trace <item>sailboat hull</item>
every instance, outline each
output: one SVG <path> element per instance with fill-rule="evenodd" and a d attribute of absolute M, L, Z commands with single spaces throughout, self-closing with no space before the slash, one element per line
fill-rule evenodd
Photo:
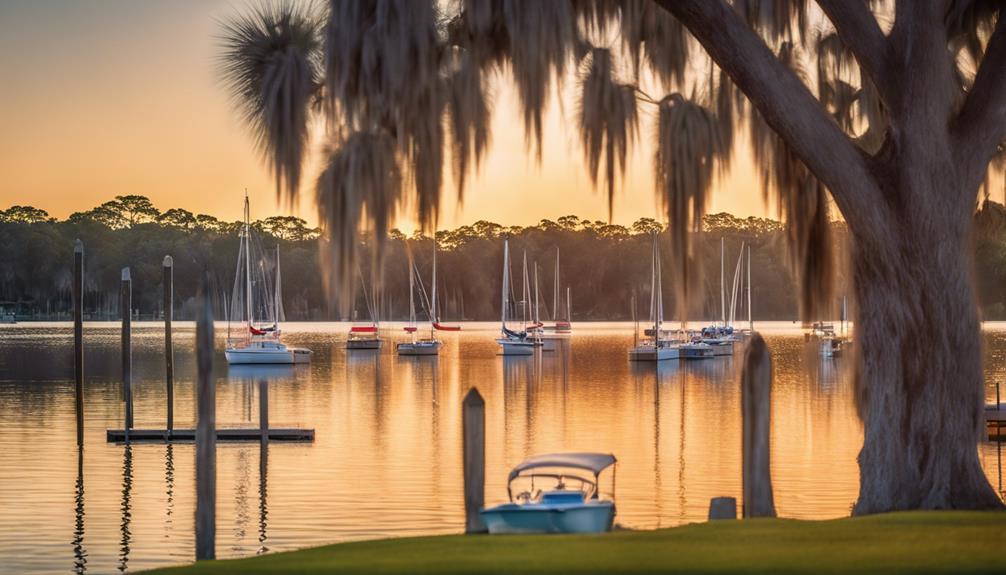
<path fill-rule="evenodd" d="M 253 347 L 239 348 L 229 348 L 225 350 L 225 356 L 229 364 L 235 365 L 250 364 L 289 364 L 310 363 L 311 357 L 311 351 L 303 348 L 291 348 L 283 346 L 283 349 L 266 349 Z"/>
<path fill-rule="evenodd" d="M 351 350 L 377 350 L 381 348 L 382 344 L 382 340 L 378 339 L 349 339 L 346 344 L 346 349 Z"/>
<path fill-rule="evenodd" d="M 399 343 L 396 349 L 399 356 L 438 356 L 439 350 L 442 346 L 442 342 L 438 341 L 420 341 L 416 342 Z"/>
<path fill-rule="evenodd" d="M 643 345 L 634 347 L 629 349 L 629 359 L 632 361 L 652 361 L 650 362 L 678 359 L 680 356 L 680 351 L 678 347 L 663 346 L 658 348 L 651 345 Z"/>
<path fill-rule="evenodd" d="M 508 356 L 523 356 L 532 355 L 534 350 L 535 344 L 529 340 L 521 340 L 515 341 L 507 339 L 498 339 L 497 342 L 501 347 L 501 355 Z"/>

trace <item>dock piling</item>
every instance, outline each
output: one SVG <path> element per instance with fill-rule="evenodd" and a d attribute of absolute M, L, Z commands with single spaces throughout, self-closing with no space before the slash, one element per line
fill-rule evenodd
<path fill-rule="evenodd" d="M 173 430 L 173 359 L 172 336 L 173 302 L 173 258 L 168 254 L 163 261 L 163 310 L 165 329 L 166 398 L 167 402 L 166 426 L 167 436 L 170 440 Z"/>
<path fill-rule="evenodd" d="M 126 442 L 129 442 L 128 430 L 133 427 L 131 376 L 131 278 L 129 267 L 123 267 L 121 274 L 120 300 L 121 330 L 121 341 L 122 385 L 123 400 L 125 404 L 125 417 L 124 428 L 126 432 Z"/>
<path fill-rule="evenodd" d="M 78 239 L 74 241 L 74 258 L 72 294 L 73 302 L 74 344 L 75 399 L 77 447 L 82 447 L 84 439 L 83 430 L 84 403 L 83 398 L 83 343 L 82 338 L 83 334 L 82 325 L 83 315 L 82 311 L 83 303 L 83 267 L 84 249 L 82 241 Z"/>
<path fill-rule="evenodd" d="M 196 560 L 211 560 L 215 558 L 215 526 L 216 481 L 215 456 L 216 449 L 215 410 L 215 382 L 213 378 L 213 316 L 208 292 L 209 286 L 208 279 L 204 276 L 201 293 L 202 303 L 197 325 L 196 349 L 197 361 L 197 411 L 198 417 L 196 435 L 196 489 L 197 493 L 195 530 L 196 544 Z"/>
<path fill-rule="evenodd" d="M 472 387 L 466 395 L 462 403 L 463 427 L 463 458 L 465 521 L 465 534 L 484 533 L 487 529 L 481 518 L 479 511 L 484 505 L 485 465 L 485 402 L 476 388 Z"/>
<path fill-rule="evenodd" d="M 742 388 L 743 468 L 743 517 L 776 517 L 770 470 L 769 445 L 772 372 L 771 358 L 766 344 L 761 336 L 755 332 L 745 352 L 741 383 Z"/>

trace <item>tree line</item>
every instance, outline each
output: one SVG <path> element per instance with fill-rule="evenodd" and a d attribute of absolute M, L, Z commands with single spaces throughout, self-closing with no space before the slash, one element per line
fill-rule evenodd
<path fill-rule="evenodd" d="M 80 238 L 85 246 L 85 313 L 92 319 L 118 319 L 118 290 L 121 267 L 132 268 L 134 312 L 142 318 L 161 317 L 161 263 L 164 255 L 174 256 L 175 317 L 191 319 L 203 270 L 207 272 L 217 317 L 224 319 L 234 277 L 241 221 L 231 222 L 177 208 L 159 211 L 146 196 L 121 196 L 61 221 L 32 206 L 13 206 L 0 213 L 0 308 L 23 319 L 67 317 L 70 311 L 73 239 Z M 631 303 L 635 297 L 637 316 L 644 322 L 649 313 L 652 234 L 661 233 L 662 269 L 670 270 L 665 225 L 645 217 L 628 226 L 567 216 L 524 227 L 482 221 L 437 233 L 438 300 L 443 320 L 491 320 L 499 317 L 503 238 L 509 238 L 516 290 L 520 294 L 523 256 L 526 252 L 531 281 L 536 267 L 543 317 L 552 317 L 556 248 L 560 258 L 560 292 L 571 293 L 573 320 L 626 320 L 633 317 Z M 319 251 L 319 231 L 293 216 L 275 216 L 252 222 L 267 249 L 279 245 L 282 260 L 284 304 L 288 320 L 369 319 L 368 295 L 380 319 L 408 318 L 408 260 L 410 251 L 429 293 L 434 240 L 419 233 L 408 236 L 397 230 L 390 231 L 379 270 L 372 258 L 364 257 L 355 280 L 358 286 L 352 318 L 340 318 L 326 297 Z M 751 247 L 752 310 L 756 320 L 792 320 L 798 317 L 795 277 L 787 268 L 786 230 L 779 221 L 721 213 L 704 216 L 699 258 L 702 263 L 702 295 L 687 312 L 690 319 L 711 319 L 720 317 L 720 244 L 724 246 L 728 306 L 741 244 Z M 987 201 L 976 214 L 975 252 L 979 294 L 986 319 L 1006 319 L 1006 300 L 1000 288 L 1006 281 L 1006 207 Z M 847 233 L 842 222 L 833 223 L 838 262 L 848 259 Z M 680 316 L 665 270 L 665 314 L 669 320 Z M 836 295 L 851 294 L 844 266 L 839 265 Z M 737 319 L 746 318 L 745 299 L 739 294 Z M 361 253 L 371 254 L 361 238 Z"/>

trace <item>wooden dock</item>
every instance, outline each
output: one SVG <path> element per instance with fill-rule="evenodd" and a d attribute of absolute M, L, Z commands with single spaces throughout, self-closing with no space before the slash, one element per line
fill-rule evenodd
<path fill-rule="evenodd" d="M 988 434 L 988 439 L 994 441 L 1006 441 L 1006 403 L 990 404 L 986 406 L 984 415 Z"/>
<path fill-rule="evenodd" d="M 315 434 L 314 429 L 285 428 L 268 428 L 268 441 L 285 442 L 313 442 Z M 257 442 L 264 438 L 261 429 L 219 428 L 216 432 L 217 441 L 228 442 L 252 441 Z M 130 429 L 129 434 L 129 442 L 163 442 L 169 440 L 168 431 L 163 429 Z M 175 429 L 171 431 L 170 442 L 195 442 L 196 429 Z M 125 443 L 125 429 L 109 429 L 106 436 L 109 443 Z"/>

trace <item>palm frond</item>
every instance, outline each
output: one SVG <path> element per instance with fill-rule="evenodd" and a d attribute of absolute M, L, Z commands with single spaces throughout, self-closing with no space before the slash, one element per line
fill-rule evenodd
<path fill-rule="evenodd" d="M 277 194 L 292 200 L 297 196 L 309 135 L 308 127 L 311 105 L 317 96 L 320 84 L 320 38 L 321 20 L 312 4 L 296 4 L 287 0 L 275 2 L 263 2 L 223 26 L 223 41 L 222 74 L 228 87 L 267 160 L 276 180 Z"/>

